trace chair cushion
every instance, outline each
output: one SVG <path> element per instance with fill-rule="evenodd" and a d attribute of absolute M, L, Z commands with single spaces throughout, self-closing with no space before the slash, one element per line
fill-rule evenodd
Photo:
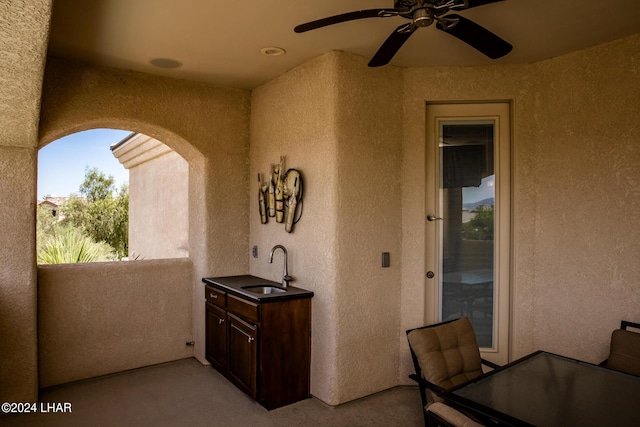
<path fill-rule="evenodd" d="M 447 389 L 477 377 L 482 374 L 480 353 L 473 328 L 468 318 L 462 318 L 455 321 L 433 327 L 429 327 L 412 330 L 408 335 L 409 342 L 417 358 L 421 370 L 425 379 L 443 388 Z"/>
<path fill-rule="evenodd" d="M 611 345 L 610 354 L 607 363 L 607 367 L 620 371 L 640 376 L 640 333 L 619 329 L 613 331 L 611 339 Z"/>

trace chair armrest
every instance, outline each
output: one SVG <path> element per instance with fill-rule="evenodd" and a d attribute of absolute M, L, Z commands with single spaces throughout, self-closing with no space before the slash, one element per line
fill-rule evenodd
<path fill-rule="evenodd" d="M 431 420 L 435 421 L 434 425 L 446 427 L 482 427 L 485 425 L 493 425 L 491 424 L 481 424 L 464 413 L 453 408 L 441 402 L 433 402 L 426 411 L 426 418 L 431 421 Z M 427 425 L 432 425 L 428 423 Z"/>
<path fill-rule="evenodd" d="M 427 380 L 423 378 L 418 377 L 416 374 L 411 374 L 410 373 L 409 378 L 417 382 L 419 386 L 428 388 L 429 389 L 433 391 L 437 394 L 439 394 L 445 391 L 445 389 L 435 384 L 430 382 Z"/>
<path fill-rule="evenodd" d="M 481 363 L 494 369 L 500 368 L 502 366 L 484 359 L 481 359 Z"/>

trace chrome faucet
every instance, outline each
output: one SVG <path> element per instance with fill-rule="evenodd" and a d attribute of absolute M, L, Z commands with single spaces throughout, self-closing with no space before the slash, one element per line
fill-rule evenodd
<path fill-rule="evenodd" d="M 269 263 L 273 263 L 273 258 L 274 252 L 278 249 L 282 249 L 284 256 L 284 266 L 282 282 L 282 286 L 286 288 L 288 286 L 288 282 L 293 281 L 292 277 L 288 275 L 288 265 L 287 251 L 285 247 L 281 245 L 276 245 L 271 250 L 269 259 Z"/>

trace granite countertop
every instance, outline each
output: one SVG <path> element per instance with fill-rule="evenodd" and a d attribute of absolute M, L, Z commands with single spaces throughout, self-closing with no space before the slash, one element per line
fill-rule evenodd
<path fill-rule="evenodd" d="M 216 287 L 228 292 L 254 301 L 261 302 L 278 301 L 290 299 L 305 298 L 309 298 L 313 297 L 314 293 L 310 291 L 292 286 L 288 286 L 287 288 L 283 288 L 281 283 L 249 275 L 240 275 L 238 276 L 212 277 L 201 279 L 205 284 Z M 262 286 L 260 285 L 278 287 L 276 288 L 286 289 L 286 292 L 267 294 L 253 292 L 242 288 L 249 286 Z"/>

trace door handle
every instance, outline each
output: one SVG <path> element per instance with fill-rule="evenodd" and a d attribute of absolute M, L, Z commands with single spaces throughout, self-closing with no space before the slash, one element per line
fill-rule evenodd
<path fill-rule="evenodd" d="M 426 218 L 429 221 L 444 220 L 442 219 L 444 218 L 438 217 L 432 214 L 428 214 Z"/>

